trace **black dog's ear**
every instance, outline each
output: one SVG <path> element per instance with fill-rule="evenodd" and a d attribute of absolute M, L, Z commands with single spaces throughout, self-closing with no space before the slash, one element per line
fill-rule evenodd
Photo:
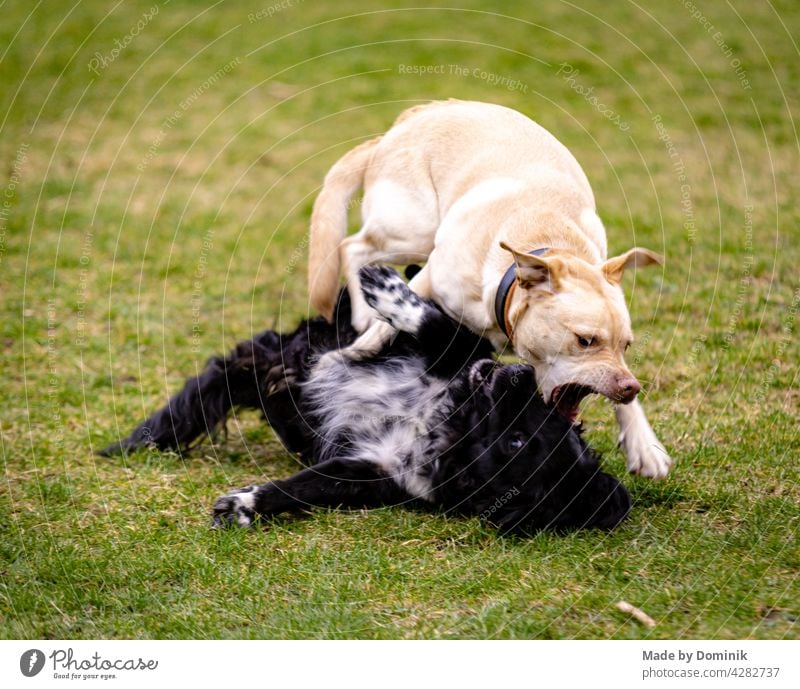
<path fill-rule="evenodd" d="M 503 535 L 531 536 L 544 529 L 567 530 L 594 528 L 610 530 L 617 526 L 629 513 L 631 506 L 629 493 L 619 481 L 610 475 L 599 471 L 575 486 L 568 496 L 562 491 L 555 491 L 533 500 L 528 496 L 524 504 L 518 505 L 509 504 L 507 509 L 498 510 L 491 519 Z"/>
<path fill-rule="evenodd" d="M 540 531 L 553 526 L 559 514 L 541 504 L 528 503 L 512 509 L 500 509 L 490 520 L 498 529 L 503 536 L 533 536 Z"/>
<path fill-rule="evenodd" d="M 585 526 L 609 530 L 614 528 L 629 514 L 631 507 L 630 496 L 626 488 L 615 478 L 603 472 L 598 471 L 578 498 L 585 508 Z"/>
<path fill-rule="evenodd" d="M 488 382 L 500 366 L 494 359 L 487 358 L 478 360 L 471 366 L 468 377 L 470 386 L 473 390 L 478 388 Z"/>
<path fill-rule="evenodd" d="M 565 507 L 558 516 L 555 526 L 570 529 L 595 528 L 610 530 L 616 527 L 629 513 L 631 506 L 629 493 L 616 478 L 595 468 L 593 473 L 575 478 L 576 491 L 573 497 L 565 502 Z"/>

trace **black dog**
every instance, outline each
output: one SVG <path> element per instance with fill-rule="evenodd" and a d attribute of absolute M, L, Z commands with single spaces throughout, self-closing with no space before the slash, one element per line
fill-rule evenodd
<path fill-rule="evenodd" d="M 490 344 L 445 316 L 435 305 L 414 295 L 396 272 L 384 267 L 365 267 L 360 275 L 365 296 L 372 307 L 400 332 L 376 357 L 359 362 L 334 351 L 354 341 L 346 292 L 340 294 L 335 325 L 318 318 L 305 322 L 293 333 L 284 336 L 268 330 L 239 345 L 225 358 L 213 358 L 199 377 L 192 379 L 165 407 L 137 427 L 128 438 L 102 451 L 107 454 L 148 445 L 163 449 L 187 447 L 192 441 L 220 426 L 233 407 L 261 409 L 286 446 L 311 465 L 290 478 L 239 490 L 218 499 L 214 507 L 214 525 L 250 525 L 256 518 L 318 506 L 359 508 L 412 503 L 432 505 L 466 515 L 479 515 L 508 533 L 531 534 L 543 528 L 615 527 L 628 513 L 631 499 L 622 484 L 599 469 L 598 460 L 573 426 L 536 396 L 533 371 L 529 366 L 495 364 Z"/>

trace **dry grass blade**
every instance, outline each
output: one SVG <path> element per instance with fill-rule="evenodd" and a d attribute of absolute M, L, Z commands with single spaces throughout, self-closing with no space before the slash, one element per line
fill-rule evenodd
<path fill-rule="evenodd" d="M 625 601 L 620 601 L 615 604 L 616 608 L 629 615 L 649 629 L 655 628 L 656 624 L 655 620 L 639 608 Z"/>

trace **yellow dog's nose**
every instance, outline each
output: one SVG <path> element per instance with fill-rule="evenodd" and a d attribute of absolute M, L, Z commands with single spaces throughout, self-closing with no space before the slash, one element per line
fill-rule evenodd
<path fill-rule="evenodd" d="M 625 404 L 632 402 L 641 390 L 641 385 L 635 377 L 631 376 L 626 376 L 616 380 L 616 387 L 613 396 L 615 400 Z"/>

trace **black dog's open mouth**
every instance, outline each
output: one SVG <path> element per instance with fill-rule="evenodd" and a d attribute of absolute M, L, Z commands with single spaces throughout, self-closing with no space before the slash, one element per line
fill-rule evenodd
<path fill-rule="evenodd" d="M 586 396 L 595 392 L 592 387 L 571 383 L 556 387 L 551 396 L 551 405 L 555 407 L 558 412 L 572 423 L 576 422 L 579 412 L 579 407 L 580 403 Z"/>

